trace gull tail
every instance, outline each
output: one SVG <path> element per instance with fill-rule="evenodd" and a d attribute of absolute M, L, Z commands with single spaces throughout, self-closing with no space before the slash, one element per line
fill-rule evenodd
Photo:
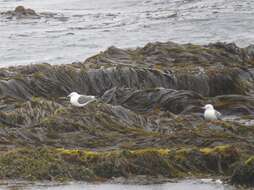
<path fill-rule="evenodd" d="M 216 111 L 215 110 L 215 114 L 217 118 L 218 119 L 222 119 L 222 114 L 220 112 Z"/>

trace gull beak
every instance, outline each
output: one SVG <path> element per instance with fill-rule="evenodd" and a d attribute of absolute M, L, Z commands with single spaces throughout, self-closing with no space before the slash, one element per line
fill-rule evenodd
<path fill-rule="evenodd" d="M 66 96 L 69 97 L 70 97 L 70 95 Z"/>
<path fill-rule="evenodd" d="M 200 108 L 205 109 L 206 109 L 204 105 L 203 107 Z"/>

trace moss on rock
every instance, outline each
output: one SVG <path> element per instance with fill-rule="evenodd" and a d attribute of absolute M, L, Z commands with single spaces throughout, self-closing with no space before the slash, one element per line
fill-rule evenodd
<path fill-rule="evenodd" d="M 219 148 L 210 149 L 209 154 L 203 149 L 190 149 L 187 151 L 183 149 L 178 150 L 170 149 L 160 149 L 152 148 L 133 150 L 117 150 L 100 152 L 96 152 L 84 150 L 56 148 L 37 148 L 33 149 L 29 148 L 24 148 L 12 150 L 1 154 L 0 159 L 0 178 L 35 180 L 74 180 L 91 180 L 108 179 L 112 177 L 128 177 L 138 175 L 156 176 L 160 175 L 171 178 L 186 176 L 188 172 L 196 173 L 211 174 L 211 170 L 204 168 L 209 168 L 211 161 L 207 162 L 205 158 L 212 156 L 213 151 L 220 155 L 223 162 L 227 162 L 228 166 L 238 159 L 233 147 L 227 146 L 222 151 L 218 151 Z M 227 160 L 227 156 L 233 157 L 235 159 Z M 212 160 L 216 162 L 218 160 Z"/>
<path fill-rule="evenodd" d="M 57 154 L 55 150 L 51 149 L 43 148 L 32 149 L 26 148 L 19 149 L 13 150 L 3 154 L 0 157 L 0 177 L 3 179 L 15 179 L 38 180 L 64 180 L 69 179 L 84 180 L 88 180 L 94 177 L 93 173 L 87 168 L 81 165 L 70 164 L 66 164 L 66 162 Z"/>

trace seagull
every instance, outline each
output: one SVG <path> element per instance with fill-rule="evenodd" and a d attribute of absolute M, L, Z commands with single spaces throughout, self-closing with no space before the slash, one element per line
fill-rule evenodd
<path fill-rule="evenodd" d="M 214 105 L 208 104 L 203 107 L 201 108 L 205 109 L 204 116 L 205 119 L 208 120 L 215 120 L 220 119 L 221 115 L 221 113 L 215 110 L 213 106 Z"/>
<path fill-rule="evenodd" d="M 70 102 L 73 106 L 78 107 L 83 107 L 90 103 L 94 101 L 96 101 L 96 97 L 95 96 L 81 95 L 76 92 L 73 92 L 69 94 L 68 97 L 70 97 Z"/>

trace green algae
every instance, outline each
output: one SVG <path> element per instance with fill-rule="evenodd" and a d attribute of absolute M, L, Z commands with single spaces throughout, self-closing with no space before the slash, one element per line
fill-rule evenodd
<path fill-rule="evenodd" d="M 206 155 L 212 154 L 215 153 L 224 153 L 229 149 L 230 145 L 223 145 L 219 146 L 212 148 L 203 148 L 199 150 Z"/>
<path fill-rule="evenodd" d="M 43 72 L 39 71 L 40 72 L 36 72 L 32 74 L 32 77 L 36 79 L 41 79 L 45 78 L 45 74 Z"/>
<path fill-rule="evenodd" d="M 244 163 L 246 165 L 253 165 L 254 163 L 254 156 L 251 156 L 251 157 L 247 159 Z"/>
<path fill-rule="evenodd" d="M 21 149 L 13 150 L 4 154 L 0 156 L 0 175 L 2 179 L 15 179 L 38 180 L 62 180 L 67 179 L 88 180 L 93 175 L 88 169 L 82 166 L 74 165 L 67 165 L 66 162 L 57 155 L 54 150 L 43 148 L 38 148 L 34 150 L 26 148 Z"/>
<path fill-rule="evenodd" d="M 107 179 L 113 177 L 126 177 L 140 175 L 156 176 L 160 175 L 171 178 L 186 176 L 189 171 L 191 173 L 208 174 L 212 172 L 209 170 L 204 170 L 204 165 L 209 166 L 210 162 L 205 163 L 203 159 L 208 156 L 206 149 L 181 149 L 176 151 L 172 149 L 155 148 L 151 148 L 132 150 L 117 150 L 97 152 L 85 150 L 77 149 L 51 148 L 24 148 L 11 150 L 0 155 L 0 178 L 4 179 L 7 178 L 14 179 L 39 180 L 92 180 Z M 228 146 L 223 147 L 219 147 L 209 150 L 209 155 L 214 152 L 221 154 L 223 159 L 224 152 L 229 153 L 232 147 Z M 229 160 L 228 164 L 232 164 Z M 231 156 L 235 156 L 233 153 Z"/>

